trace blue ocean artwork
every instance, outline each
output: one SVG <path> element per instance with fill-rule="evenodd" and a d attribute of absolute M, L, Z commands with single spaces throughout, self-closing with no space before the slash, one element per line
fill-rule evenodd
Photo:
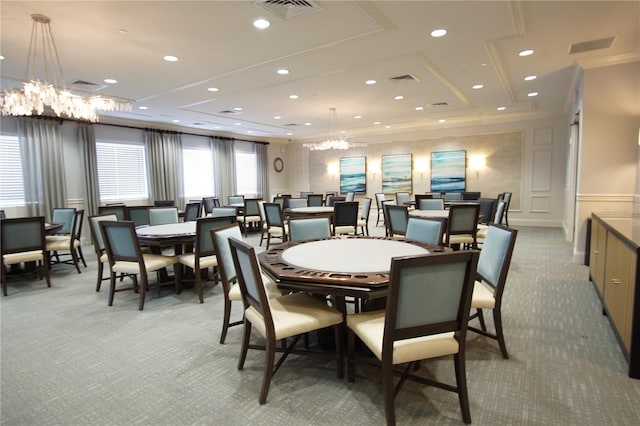
<path fill-rule="evenodd" d="M 412 188 L 412 159 L 411 154 L 401 154 L 397 155 L 386 155 L 382 157 L 382 192 L 386 193 L 405 192 L 411 192 Z"/>
<path fill-rule="evenodd" d="M 366 193 L 366 168 L 365 157 L 348 157 L 340 159 L 340 192 L 343 193 L 349 192 L 362 193 L 360 194 Z"/>
<path fill-rule="evenodd" d="M 449 192 L 464 191 L 466 184 L 466 151 L 462 150 L 460 151 L 455 151 L 433 152 L 431 155 L 431 191 Z"/>

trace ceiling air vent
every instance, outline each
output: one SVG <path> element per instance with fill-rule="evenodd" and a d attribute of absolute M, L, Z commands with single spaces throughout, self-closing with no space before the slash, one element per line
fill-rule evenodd
<path fill-rule="evenodd" d="M 612 44 L 615 39 L 615 36 L 599 39 L 576 43 L 570 45 L 569 49 L 569 53 L 572 54 L 582 53 L 591 51 L 596 50 L 609 48 Z"/>
<path fill-rule="evenodd" d="M 406 82 L 419 81 L 416 77 L 411 74 L 404 74 L 406 75 L 401 75 L 393 77 L 390 77 L 389 80 L 393 82 Z"/>
<path fill-rule="evenodd" d="M 220 114 L 230 115 L 234 115 L 241 114 L 238 111 L 228 110 L 223 110 L 218 113 Z"/>
<path fill-rule="evenodd" d="M 438 108 L 445 107 L 449 106 L 448 102 L 444 101 L 446 102 L 438 102 L 430 104 L 431 107 Z"/>
<path fill-rule="evenodd" d="M 317 11 L 321 9 L 319 5 L 313 1 L 307 0 L 268 0 L 264 1 L 259 1 L 254 3 L 267 10 L 276 16 L 284 20 L 295 18 L 303 15 Z"/>
<path fill-rule="evenodd" d="M 295 127 L 300 125 L 296 123 L 295 123 L 289 123 L 284 125 L 287 127 Z"/>
<path fill-rule="evenodd" d="M 99 84 L 82 80 L 77 80 L 72 83 L 72 87 L 73 86 L 81 90 L 94 91 L 99 91 L 103 89 L 108 86 L 105 84 Z"/>

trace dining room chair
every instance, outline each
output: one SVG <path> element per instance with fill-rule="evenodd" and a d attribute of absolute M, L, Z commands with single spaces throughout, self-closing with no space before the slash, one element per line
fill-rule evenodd
<path fill-rule="evenodd" d="M 128 220 L 127 207 L 123 204 L 115 205 L 98 206 L 98 212 L 100 215 L 109 214 L 114 214 L 117 216 L 117 220 L 121 221 Z"/>
<path fill-rule="evenodd" d="M 377 215 L 376 226 L 378 226 L 382 217 L 382 222 L 384 226 L 384 210 L 383 205 L 385 201 L 387 201 L 385 198 L 385 194 L 383 193 L 376 193 L 375 196 L 376 205 L 377 211 Z"/>
<path fill-rule="evenodd" d="M 307 203 L 309 207 L 319 207 L 323 206 L 323 194 L 309 194 L 307 197 Z"/>
<path fill-rule="evenodd" d="M 143 226 L 150 224 L 149 213 L 149 209 L 154 207 L 152 206 L 127 206 L 127 213 L 128 215 L 126 220 L 129 220 L 133 222 L 135 227 Z"/>
<path fill-rule="evenodd" d="M 460 192 L 445 192 L 444 197 L 444 201 L 446 202 L 457 201 L 461 201 L 462 199 L 462 193 Z"/>
<path fill-rule="evenodd" d="M 299 199 L 300 198 L 308 199 L 306 198 L 313 192 L 305 191 L 300 191 L 299 195 Z"/>
<path fill-rule="evenodd" d="M 104 221 L 117 221 L 117 216 L 114 214 L 106 214 L 104 215 L 96 215 L 88 217 L 89 226 L 95 252 L 97 261 L 98 270 L 97 275 L 96 292 L 100 291 L 102 282 L 111 278 L 108 276 L 104 277 L 104 266 L 109 264 L 103 237 L 100 227 L 99 222 Z"/>
<path fill-rule="evenodd" d="M 212 268 L 213 276 L 216 284 L 218 280 L 218 261 L 211 237 L 211 230 L 227 225 L 234 224 L 237 220 L 235 214 L 234 216 L 218 217 L 204 217 L 196 219 L 196 239 L 194 245 L 194 251 L 182 254 L 178 256 L 178 262 L 183 265 L 193 270 L 194 280 L 196 289 L 200 303 L 204 303 L 204 298 L 202 282 L 202 272 Z M 182 292 L 181 283 L 178 289 L 178 293 Z M 184 278 L 184 273 L 180 275 Z"/>
<path fill-rule="evenodd" d="M 477 228 L 480 205 L 475 204 L 463 204 L 451 205 L 449 209 L 449 214 L 447 222 L 447 228 L 445 236 L 444 245 L 448 247 L 457 248 L 477 248 Z"/>
<path fill-rule="evenodd" d="M 4 297 L 8 295 L 7 287 L 8 271 L 8 266 L 30 263 L 36 264 L 33 271 L 40 278 L 44 276 L 48 287 L 51 287 L 48 254 L 46 247 L 44 224 L 44 216 L 36 216 L 38 217 L 6 218 L 0 221 L 0 248 L 1 270 L 1 284 Z"/>
<path fill-rule="evenodd" d="M 204 213 L 205 216 L 210 215 L 214 206 L 214 197 L 203 197 L 201 202 Z"/>
<path fill-rule="evenodd" d="M 369 236 L 369 232 L 368 223 L 371 209 L 372 199 L 368 197 L 363 199 L 363 204 L 357 223 L 357 227 L 359 227 L 361 231 L 359 234 Z"/>
<path fill-rule="evenodd" d="M 299 218 L 291 218 L 289 221 L 289 240 L 294 241 L 327 238 L 332 236 L 330 221 L 328 217 L 317 218 L 305 217 L 301 217 Z"/>
<path fill-rule="evenodd" d="M 2 220 L 6 218 L 6 214 L 4 210 L 0 209 L 0 220 Z"/>
<path fill-rule="evenodd" d="M 179 221 L 178 207 L 152 207 L 148 209 L 149 217 L 149 225 L 152 226 L 165 224 L 178 223 Z"/>
<path fill-rule="evenodd" d="M 470 192 L 466 191 L 462 193 L 462 200 L 465 201 L 472 201 L 479 200 L 481 197 L 481 192 Z"/>
<path fill-rule="evenodd" d="M 328 196 L 326 200 L 326 206 L 330 207 L 334 207 L 336 203 L 340 202 L 344 202 L 346 201 L 346 197 L 342 196 L 335 196 L 331 195 L 333 196 Z"/>
<path fill-rule="evenodd" d="M 478 223 L 477 228 L 476 237 L 478 246 L 481 247 L 484 243 L 487 234 L 488 228 L 490 224 L 496 224 L 500 225 L 503 222 L 506 204 L 504 201 L 498 201 L 494 212 L 488 223 Z"/>
<path fill-rule="evenodd" d="M 336 202 L 334 206 L 334 212 L 332 224 L 333 226 L 333 235 L 344 235 L 346 234 L 357 235 L 359 202 L 355 201 L 349 202 L 343 201 L 341 202 Z"/>
<path fill-rule="evenodd" d="M 230 206 L 237 204 L 243 204 L 244 202 L 244 196 L 240 195 L 233 195 L 227 197 L 227 205 Z"/>
<path fill-rule="evenodd" d="M 185 212 L 184 221 L 187 222 L 192 221 L 196 221 L 201 215 L 201 203 L 199 202 L 191 202 L 186 204 L 185 208 Z"/>
<path fill-rule="evenodd" d="M 350 202 L 354 201 L 355 199 L 355 192 L 353 191 L 348 191 L 345 195 L 345 201 Z"/>
<path fill-rule="evenodd" d="M 226 339 L 227 333 L 229 328 L 237 325 L 241 325 L 243 321 L 230 322 L 232 301 L 242 301 L 240 288 L 237 284 L 236 271 L 233 262 L 229 242 L 229 238 L 242 239 L 242 234 L 239 225 L 236 223 L 216 228 L 210 231 L 212 241 L 216 255 L 218 264 L 218 271 L 223 288 L 224 302 L 224 308 L 220 344 L 224 344 Z M 276 283 L 270 278 L 263 274 L 263 280 L 267 294 L 269 298 L 281 296 L 282 292 L 278 288 Z"/>
<path fill-rule="evenodd" d="M 262 222 L 262 218 L 260 214 L 259 202 L 263 199 L 259 198 L 244 198 L 244 207 L 242 211 L 242 214 L 238 216 L 238 221 L 241 225 L 246 238 L 249 227 L 250 228 L 259 226 Z"/>
<path fill-rule="evenodd" d="M 517 230 L 499 224 L 490 224 L 487 233 L 478 261 L 476 281 L 474 287 L 471 308 L 477 311 L 470 316 L 469 321 L 478 317 L 480 328 L 469 326 L 469 330 L 487 337 L 497 340 L 502 355 L 505 360 L 509 358 L 504 337 L 501 309 L 503 295 L 517 235 Z M 483 309 L 490 309 L 493 314 L 495 333 L 488 333 L 483 314 Z"/>
<path fill-rule="evenodd" d="M 67 235 L 54 235 L 46 236 L 46 250 L 50 253 L 49 258 L 50 265 L 57 264 L 70 264 L 74 265 L 78 273 L 82 273 L 78 264 L 82 262 L 85 268 L 87 265 L 81 247 L 81 235 L 84 213 L 84 209 L 63 209 L 73 211 L 73 218 L 71 222 L 71 232 Z M 63 225 L 63 230 L 66 228 Z"/>
<path fill-rule="evenodd" d="M 233 215 L 237 216 L 237 208 L 235 207 L 214 207 L 212 210 L 211 216 L 217 217 L 224 216 L 229 216 Z"/>
<path fill-rule="evenodd" d="M 267 225 L 267 242 L 266 249 L 268 250 L 270 246 L 272 238 L 279 238 L 283 242 L 287 241 L 288 236 L 287 223 L 285 220 L 282 208 L 279 203 L 265 203 L 264 206 Z"/>
<path fill-rule="evenodd" d="M 63 224 L 62 228 L 50 235 L 69 235 L 73 232 L 73 228 L 76 208 L 53 208 L 52 210 L 51 223 Z"/>
<path fill-rule="evenodd" d="M 444 200 L 441 198 L 432 198 L 430 199 L 421 199 L 416 203 L 416 208 L 420 210 L 445 210 L 444 204 Z"/>
<path fill-rule="evenodd" d="M 508 213 L 512 196 L 512 192 L 504 192 L 503 200 L 505 204 L 504 216 L 504 220 L 506 225 L 509 226 L 508 217 Z"/>
<path fill-rule="evenodd" d="M 148 289 L 148 273 L 165 269 L 177 263 L 177 257 L 142 252 L 140 246 L 133 222 L 129 221 L 108 221 L 104 220 L 99 222 L 100 227 L 105 246 L 110 267 L 110 282 L 108 306 L 112 306 L 116 292 L 132 290 L 139 292 L 138 310 L 143 310 Z M 134 283 L 133 287 L 125 288 L 116 288 L 116 278 L 119 274 L 126 274 L 132 277 Z M 175 268 L 175 291 L 178 292 L 181 278 L 179 272 L 181 268 Z M 157 289 L 159 294 L 161 282 L 158 278 Z M 137 277 L 140 277 L 139 284 Z"/>
<path fill-rule="evenodd" d="M 414 197 L 415 203 L 415 207 L 416 209 L 420 209 L 420 204 L 421 200 L 428 199 L 433 199 L 433 196 L 430 194 L 415 194 Z"/>
<path fill-rule="evenodd" d="M 175 200 L 154 200 L 154 204 L 153 202 L 154 207 L 174 207 L 175 205 Z"/>
<path fill-rule="evenodd" d="M 406 230 L 405 237 L 411 240 L 419 241 L 423 243 L 438 246 L 442 246 L 445 227 L 445 220 L 440 218 L 431 218 L 409 217 Z"/>
<path fill-rule="evenodd" d="M 497 199 L 491 198 L 481 198 L 477 200 L 477 201 L 480 206 L 479 217 L 478 223 L 486 225 L 493 222 L 497 205 Z"/>
<path fill-rule="evenodd" d="M 388 236 L 405 235 L 409 218 L 408 209 L 406 205 L 395 205 L 389 204 L 385 206 L 387 218 L 386 222 L 388 231 Z"/>
<path fill-rule="evenodd" d="M 268 299 L 254 247 L 238 239 L 230 238 L 229 243 L 244 306 L 244 332 L 238 366 L 238 370 L 243 370 L 250 344 L 252 331 L 254 327 L 265 341 L 265 360 L 263 380 L 259 397 L 259 404 L 266 403 L 271 380 L 299 340 L 300 336 L 309 332 L 333 327 L 336 345 L 335 353 L 337 378 L 343 378 L 343 352 L 342 348 L 343 314 L 330 306 L 326 302 L 306 293 L 298 292 Z M 276 347 L 279 340 L 286 346 L 286 338 L 294 337 L 286 348 L 278 361 L 274 364 Z"/>
<path fill-rule="evenodd" d="M 289 208 L 295 208 L 308 207 L 308 200 L 305 198 L 292 198 L 290 199 L 289 200 Z"/>
<path fill-rule="evenodd" d="M 467 326 L 478 256 L 477 251 L 461 251 L 417 256 L 392 258 L 386 304 L 386 309 L 347 315 L 346 321 L 348 333 L 348 379 L 352 384 L 355 380 L 355 341 L 356 337 L 370 350 L 381 365 L 384 403 L 387 425 L 395 425 L 395 397 L 406 379 L 457 393 L 464 423 L 471 423 L 471 419 L 465 369 L 465 345 Z M 453 355 L 456 385 L 441 382 L 430 376 L 418 375 L 419 366 L 416 362 Z M 399 383 L 394 387 L 394 367 L 405 363 Z"/>
<path fill-rule="evenodd" d="M 395 201 L 396 205 L 400 206 L 405 205 L 405 204 L 410 202 L 410 193 L 408 192 L 396 192 L 395 195 Z"/>

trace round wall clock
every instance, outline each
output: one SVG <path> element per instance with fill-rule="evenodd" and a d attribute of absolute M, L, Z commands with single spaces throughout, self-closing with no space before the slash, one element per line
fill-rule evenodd
<path fill-rule="evenodd" d="M 284 165 L 282 158 L 278 157 L 274 159 L 274 163 L 273 164 L 275 171 L 279 173 L 282 172 Z"/>

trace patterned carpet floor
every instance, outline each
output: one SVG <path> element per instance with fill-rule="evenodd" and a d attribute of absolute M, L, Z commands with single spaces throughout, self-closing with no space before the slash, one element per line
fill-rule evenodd
<path fill-rule="evenodd" d="M 225 345 L 218 344 L 223 306 L 222 286 L 205 285 L 205 304 L 199 304 L 194 289 L 175 295 L 171 288 L 149 292 L 144 312 L 137 311 L 137 295 L 132 292 L 116 293 L 114 306 L 107 307 L 107 289 L 95 292 L 96 262 L 91 245 L 83 248 L 90 264 L 79 275 L 71 265 L 55 265 L 52 271 L 52 288 L 47 289 L 43 281 L 11 280 L 8 295 L 0 300 L 1 425 L 353 425 L 385 423 L 380 372 L 374 367 L 359 364 L 355 384 L 336 378 L 332 359 L 292 355 L 274 377 L 266 405 L 257 404 L 265 357 L 260 351 L 250 351 L 243 371 L 236 368 L 240 347 L 241 327 L 231 328 Z M 588 267 L 571 262 L 572 250 L 559 229 L 520 227 L 503 304 L 503 316 L 510 359 L 503 360 L 494 341 L 470 333 L 467 348 L 467 376 L 473 425 L 640 425 L 640 381 L 628 378 L 626 362 L 588 277 Z M 463 424 L 456 394 L 407 382 L 395 400 L 397 424 Z M 452 360 L 444 358 L 421 363 L 423 373 L 454 382 Z M 241 317 L 240 304 L 233 306 L 235 320 Z M 250 235 L 247 240 L 257 246 L 260 236 Z M 371 225 L 369 230 L 379 235 L 383 228 Z"/>

